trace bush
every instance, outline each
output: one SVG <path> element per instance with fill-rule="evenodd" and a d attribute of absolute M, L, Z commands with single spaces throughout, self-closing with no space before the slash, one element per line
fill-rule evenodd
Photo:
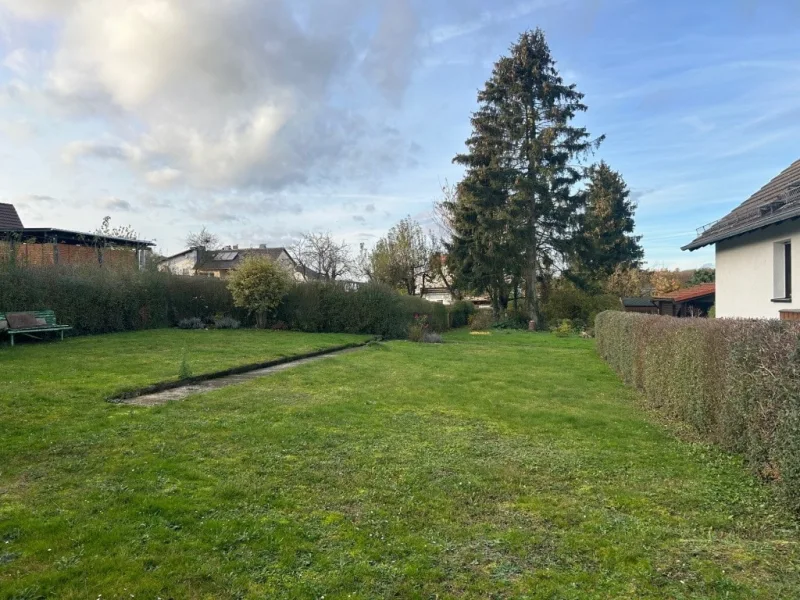
<path fill-rule="evenodd" d="M 245 309 L 251 314 L 255 315 L 258 327 L 262 329 L 266 327 L 268 317 L 272 316 L 291 286 L 291 280 L 289 275 L 283 267 L 275 262 L 265 258 L 255 257 L 246 257 L 231 274 L 228 283 L 228 287 L 232 295 L 236 306 Z"/>
<path fill-rule="evenodd" d="M 577 288 L 568 281 L 558 281 L 549 289 L 541 310 L 545 323 L 559 325 L 563 319 L 568 319 L 573 322 L 577 329 L 582 329 L 591 325 L 599 313 L 608 310 L 617 310 L 621 308 L 619 298 L 608 294 L 594 294 Z"/>
<path fill-rule="evenodd" d="M 195 318 L 206 324 L 217 324 L 216 315 L 226 315 L 243 324 L 252 324 L 247 311 L 236 307 L 226 281 L 214 278 L 186 277 L 151 271 L 116 271 L 108 268 L 66 266 L 22 267 L 0 262 L 0 312 L 52 309 L 60 322 L 73 326 L 72 335 L 95 334 L 176 326 L 184 319 Z M 402 296 L 390 288 L 376 284 L 366 284 L 353 291 L 341 284 L 327 284 L 318 282 L 294 285 L 281 297 L 272 328 L 319 332 L 368 334 L 399 339 L 405 338 L 416 315 L 425 315 L 433 331 L 446 331 L 449 317 L 446 307 L 416 297 Z"/>
<path fill-rule="evenodd" d="M 485 331 L 492 327 L 494 322 L 492 313 L 488 310 L 479 310 L 469 317 L 469 326 L 472 331 Z"/>
<path fill-rule="evenodd" d="M 529 317 L 523 310 L 516 311 L 513 309 L 508 309 L 502 319 L 492 325 L 493 328 L 500 329 L 509 329 L 518 330 L 522 329 L 527 330 L 529 325 Z"/>
<path fill-rule="evenodd" d="M 428 321 L 426 316 L 425 316 L 415 318 L 413 323 L 409 327 L 408 340 L 415 342 L 423 342 L 425 335 L 428 331 L 429 326 Z"/>
<path fill-rule="evenodd" d="M 567 337 L 575 333 L 575 328 L 572 322 L 568 319 L 562 319 L 561 323 L 557 326 L 550 329 L 557 337 Z"/>
<path fill-rule="evenodd" d="M 231 317 L 223 317 L 219 318 L 215 318 L 214 323 L 216 329 L 239 329 L 241 325 L 240 321 Z"/>
<path fill-rule="evenodd" d="M 179 329 L 205 329 L 206 327 L 205 323 L 202 319 L 195 317 L 180 320 L 177 325 Z"/>
<path fill-rule="evenodd" d="M 292 329 L 309 332 L 334 332 L 378 335 L 388 338 L 403 339 L 408 337 L 410 328 L 416 317 L 426 316 L 432 329 L 444 331 L 447 327 L 447 311 L 443 305 L 429 302 L 417 297 L 402 296 L 389 287 L 374 283 L 365 284 L 352 291 L 342 284 L 335 283 L 309 282 L 295 285 L 284 298 L 276 313 L 276 319 L 285 323 Z"/>
<path fill-rule="evenodd" d="M 466 327 L 469 323 L 469 318 L 476 311 L 474 304 L 468 301 L 459 301 L 450 306 L 450 326 L 454 328 Z"/>
<path fill-rule="evenodd" d="M 3 262 L 0 266 L 0 311 L 5 312 L 53 309 L 59 322 L 73 326 L 72 335 L 95 334 L 176 326 L 181 319 L 193 317 L 208 319 L 218 312 L 244 318 L 234 306 L 232 298 L 224 283 L 216 279 L 193 277 L 182 277 L 150 271 L 117 270 L 93 266 L 79 267 L 67 265 L 36 267 L 22 267 Z"/>
<path fill-rule="evenodd" d="M 778 321 L 683 319 L 616 312 L 603 312 L 596 319 L 597 350 L 621 376 L 625 382 L 641 390 L 647 403 L 669 417 L 686 423 L 707 441 L 743 455 L 753 470 L 777 483 L 783 497 L 795 511 L 800 511 L 800 329 L 797 324 Z"/>

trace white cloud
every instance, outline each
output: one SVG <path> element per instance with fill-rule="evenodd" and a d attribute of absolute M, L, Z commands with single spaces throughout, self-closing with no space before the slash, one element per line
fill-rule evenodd
<path fill-rule="evenodd" d="M 484 11 L 476 18 L 455 23 L 445 24 L 434 29 L 428 34 L 432 44 L 441 44 L 468 35 L 476 33 L 483 29 L 492 25 L 525 17 L 536 11 L 541 10 L 557 5 L 565 4 L 571 0 L 530 0 L 523 2 L 518 2 L 506 8 Z"/>
<path fill-rule="evenodd" d="M 64 149 L 61 156 L 63 161 L 68 164 L 73 164 L 80 159 L 89 158 L 108 160 L 117 160 L 134 163 L 138 162 L 142 160 L 142 150 L 123 141 L 78 141 L 70 142 Z"/>
<path fill-rule="evenodd" d="M 133 210 L 133 206 L 127 201 L 116 197 L 109 197 L 104 199 L 99 202 L 99 206 L 104 209 L 120 211 L 125 212 L 129 212 Z"/>
<path fill-rule="evenodd" d="M 145 174 L 145 178 L 148 183 L 154 186 L 167 186 L 175 183 L 181 179 L 182 175 L 181 171 L 168 167 L 163 168 L 150 171 Z"/>
<path fill-rule="evenodd" d="M 60 15 L 65 13 L 76 4 L 75 0 L 0 0 L 0 6 L 5 7 L 12 12 L 23 18 L 34 19 L 48 18 Z"/>
<path fill-rule="evenodd" d="M 43 61 L 42 55 L 33 52 L 25 48 L 16 48 L 5 56 L 2 65 L 20 77 L 25 77 L 34 73 L 41 68 Z"/>
<path fill-rule="evenodd" d="M 124 160 L 150 185 L 161 186 L 181 180 L 196 187 L 260 187 L 268 190 L 331 177 L 347 177 L 358 171 L 375 172 L 375 160 L 384 160 L 383 169 L 402 162 L 395 154 L 398 139 L 384 130 L 385 115 L 341 109 L 333 97 L 343 86 L 374 86 L 396 105 L 409 82 L 416 59 L 417 18 L 410 0 L 385 0 L 382 21 L 376 30 L 353 34 L 369 20 L 374 4 L 361 0 L 325 3 L 276 0 L 100 0 L 62 1 L 0 0 L 14 15 L 32 19 L 56 19 L 61 27 L 49 69 L 42 74 L 49 99 L 79 116 L 105 119 L 117 141 L 76 141 L 64 148 L 63 157 L 68 163 L 84 157 Z M 16 72 L 28 69 L 29 58 L 23 51 L 7 56 L 7 66 Z M 363 68 L 359 71 L 354 39 L 365 46 Z"/>

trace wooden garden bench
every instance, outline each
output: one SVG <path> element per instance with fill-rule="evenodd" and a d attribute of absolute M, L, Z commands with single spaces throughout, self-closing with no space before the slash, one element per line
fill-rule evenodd
<path fill-rule="evenodd" d="M 37 311 L 18 313 L 0 313 L 0 332 L 5 331 L 10 335 L 11 342 L 11 346 L 14 346 L 14 336 L 20 334 L 39 339 L 34 333 L 55 332 L 60 332 L 61 339 L 64 340 L 64 331 L 72 329 L 71 326 L 57 324 L 54 311 L 50 310 Z"/>

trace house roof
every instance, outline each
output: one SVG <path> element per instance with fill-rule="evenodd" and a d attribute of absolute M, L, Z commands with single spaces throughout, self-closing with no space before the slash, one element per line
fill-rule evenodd
<path fill-rule="evenodd" d="M 669 293 L 658 298 L 661 299 L 667 299 L 677 303 L 690 301 L 715 294 L 715 283 L 705 283 L 699 285 Z"/>
<path fill-rule="evenodd" d="M 195 268 L 200 271 L 222 271 L 236 268 L 246 257 L 256 256 L 266 258 L 275 262 L 284 252 L 288 256 L 284 247 L 279 248 L 225 249 L 213 251 L 208 251 Z"/>
<path fill-rule="evenodd" d="M 625 297 L 621 299 L 624 307 L 633 308 L 654 308 L 655 305 L 650 298 L 645 298 Z"/>
<path fill-rule="evenodd" d="M 738 207 L 720 220 L 698 229 L 698 237 L 688 245 L 684 246 L 682 250 L 693 250 L 762 228 L 789 220 L 800 218 L 800 160 L 797 160 Z"/>
<path fill-rule="evenodd" d="M 197 250 L 197 249 L 198 248 L 194 247 L 193 248 L 189 248 L 183 251 L 173 255 L 165 257 L 162 258 L 160 262 L 163 262 L 183 256 Z"/>
<path fill-rule="evenodd" d="M 129 247 L 155 246 L 154 242 L 125 238 L 51 228 L 10 228 L 0 227 L 0 235 L 9 235 L 19 238 L 21 242 L 31 241 L 41 243 L 63 243 L 73 245 L 103 245 Z"/>
<path fill-rule="evenodd" d="M 7 230 L 5 229 L 16 230 L 23 229 L 24 227 L 13 204 L 0 203 L 0 230 Z"/>

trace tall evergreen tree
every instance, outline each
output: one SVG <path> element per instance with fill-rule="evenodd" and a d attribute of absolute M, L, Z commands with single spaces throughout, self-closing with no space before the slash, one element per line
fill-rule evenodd
<path fill-rule="evenodd" d="M 586 209 L 581 221 L 581 243 L 577 250 L 576 269 L 578 277 L 583 281 L 589 283 L 601 282 L 606 279 L 619 268 L 626 269 L 639 267 L 644 256 L 643 250 L 640 244 L 641 236 L 633 235 L 635 204 L 630 198 L 628 187 L 620 174 L 602 161 L 588 170 L 588 184 L 586 190 Z"/>
<path fill-rule="evenodd" d="M 505 273 L 494 273 L 495 278 L 505 278 L 519 270 L 525 283 L 527 310 L 531 319 L 540 322 L 539 299 L 537 288 L 541 277 L 569 247 L 583 203 L 583 195 L 574 193 L 574 185 L 584 176 L 584 169 L 577 163 L 602 141 L 602 137 L 592 140 L 586 129 L 571 125 L 575 116 L 587 108 L 574 84 L 565 84 L 559 74 L 542 30 L 524 32 L 510 50 L 510 55 L 502 58 L 495 64 L 492 75 L 478 95 L 480 107 L 473 117 L 473 135 L 467 142 L 469 153 L 455 157 L 455 161 L 468 167 L 463 185 L 474 190 L 463 198 L 475 197 L 475 207 L 496 204 L 488 199 L 486 191 L 495 189 L 494 185 L 470 183 L 478 166 L 491 173 L 505 186 L 503 208 L 497 215 L 506 221 L 502 224 L 492 222 L 495 232 L 502 232 L 512 247 L 504 247 Z"/>
<path fill-rule="evenodd" d="M 449 211 L 453 238 L 447 246 L 449 270 L 455 274 L 460 285 L 475 292 L 489 293 L 496 318 L 507 303 L 509 280 L 520 268 L 519 233 L 510 196 L 514 173 L 506 164 L 509 147 L 494 107 L 486 105 L 472 116 L 473 133 L 467 141 L 469 152 L 455 157 L 455 162 L 462 164 L 467 168 L 464 179 L 457 186 L 455 199 L 444 202 L 444 208 Z"/>

